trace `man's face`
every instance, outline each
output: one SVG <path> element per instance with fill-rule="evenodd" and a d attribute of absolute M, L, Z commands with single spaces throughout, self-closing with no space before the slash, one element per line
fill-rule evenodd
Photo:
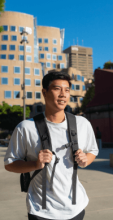
<path fill-rule="evenodd" d="M 45 99 L 46 107 L 47 109 L 49 106 L 49 109 L 57 111 L 62 110 L 64 110 L 66 106 L 68 103 L 70 96 L 70 91 L 69 84 L 67 80 L 63 80 L 60 79 L 56 80 L 52 81 L 52 82 L 49 87 L 49 90 L 48 91 L 44 89 L 42 89 L 43 94 Z"/>

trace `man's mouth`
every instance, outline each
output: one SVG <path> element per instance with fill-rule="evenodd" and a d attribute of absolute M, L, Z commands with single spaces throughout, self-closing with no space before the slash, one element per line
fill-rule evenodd
<path fill-rule="evenodd" d="M 58 103 L 62 103 L 62 104 L 66 103 L 66 101 L 60 100 L 58 100 Z"/>

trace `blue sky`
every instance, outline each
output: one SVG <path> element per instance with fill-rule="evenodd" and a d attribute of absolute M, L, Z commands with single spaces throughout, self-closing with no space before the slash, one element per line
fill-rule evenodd
<path fill-rule="evenodd" d="M 93 68 L 95 69 L 99 67 L 103 68 L 103 64 L 107 61 L 111 60 L 113 63 L 113 0 L 78 0 L 80 1 L 72 0 L 68 1 L 64 0 L 59 0 L 55 1 L 51 0 L 31 0 L 33 1 L 27 0 L 20 1 L 10 0 L 6 0 L 5 7 L 5 11 L 14 11 L 27 13 L 37 17 L 37 21 L 38 25 L 57 27 L 61 29 L 65 27 L 65 33 L 64 50 L 71 45 L 77 44 L 77 37 L 78 39 L 78 43 L 81 47 L 83 39 L 83 46 L 88 47 L 93 47 Z"/>

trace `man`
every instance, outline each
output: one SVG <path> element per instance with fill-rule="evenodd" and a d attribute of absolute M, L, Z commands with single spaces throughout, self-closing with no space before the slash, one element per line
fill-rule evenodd
<path fill-rule="evenodd" d="M 28 190 L 27 197 L 27 201 L 28 219 L 31 220 L 57 219 L 62 220 L 82 220 L 84 216 L 85 212 L 85 208 L 88 204 L 89 200 L 87 196 L 84 188 L 80 182 L 77 175 L 76 199 L 76 203 L 74 206 L 72 203 L 72 185 L 73 163 L 72 151 L 70 147 L 66 148 L 65 146 L 69 141 L 68 129 L 67 124 L 67 119 L 64 110 L 69 101 L 70 95 L 71 79 L 69 75 L 62 72 L 51 72 L 44 76 L 42 83 L 43 87 L 42 92 L 45 99 L 45 104 L 46 108 L 44 113 L 46 118 L 46 122 L 48 127 L 51 138 L 52 145 L 52 149 L 59 158 L 59 162 L 56 167 L 54 175 L 53 184 L 53 191 L 51 191 L 49 187 L 50 179 L 53 167 L 55 160 L 55 155 L 51 151 L 47 150 L 42 150 L 40 138 L 33 119 L 22 121 L 15 129 L 11 138 L 9 146 L 4 160 L 6 170 L 13 172 L 19 173 L 23 173 L 30 172 L 31 176 L 35 170 L 39 169 L 43 169 L 46 163 L 48 163 L 47 169 L 46 206 L 46 210 L 42 208 L 42 170 L 37 174 L 31 182 Z M 84 117 L 80 116 L 75 116 L 77 121 L 77 125 L 78 143 L 79 149 L 75 154 L 75 159 L 80 167 L 84 168 L 93 162 L 95 158 L 98 153 L 98 149 L 93 131 L 91 126 L 89 122 Z M 25 156 L 27 156 L 27 162 L 24 161 Z"/>

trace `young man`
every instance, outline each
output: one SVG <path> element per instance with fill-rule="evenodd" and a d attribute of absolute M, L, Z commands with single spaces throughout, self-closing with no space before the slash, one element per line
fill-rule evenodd
<path fill-rule="evenodd" d="M 43 169 L 46 163 L 48 163 L 47 167 L 46 192 L 46 210 L 42 208 L 42 170 L 37 174 L 31 182 L 28 191 L 27 196 L 27 200 L 28 220 L 42 220 L 47 219 L 66 220 L 70 219 L 77 220 L 83 220 L 85 212 L 85 208 L 88 204 L 89 200 L 87 196 L 86 192 L 84 188 L 80 182 L 77 175 L 76 196 L 76 204 L 72 204 L 72 185 L 73 165 L 73 161 L 72 150 L 70 147 L 66 148 L 65 145 L 69 143 L 69 139 L 67 123 L 67 119 L 64 110 L 69 101 L 70 95 L 71 79 L 69 75 L 62 72 L 51 72 L 44 76 L 42 83 L 44 88 L 42 90 L 45 101 L 46 108 L 44 113 L 51 138 L 52 145 L 52 149 L 59 158 L 59 162 L 56 167 L 54 175 L 53 184 L 53 191 L 50 190 L 50 179 L 54 164 L 55 160 L 55 155 L 51 151 L 47 150 L 42 150 L 40 138 L 36 127 L 33 119 L 22 121 L 15 129 L 11 138 L 7 152 L 4 160 L 6 170 L 13 172 L 20 173 L 24 173 L 28 172 L 32 175 L 35 170 L 39 169 Z M 91 126 L 88 120 L 81 116 L 75 116 L 77 123 L 77 128 L 78 142 L 79 150 L 75 154 L 75 159 L 79 166 L 83 168 L 87 166 L 93 162 L 95 158 L 98 153 L 98 149 L 93 131 Z M 27 156 L 27 162 L 24 161 L 25 156 Z"/>

